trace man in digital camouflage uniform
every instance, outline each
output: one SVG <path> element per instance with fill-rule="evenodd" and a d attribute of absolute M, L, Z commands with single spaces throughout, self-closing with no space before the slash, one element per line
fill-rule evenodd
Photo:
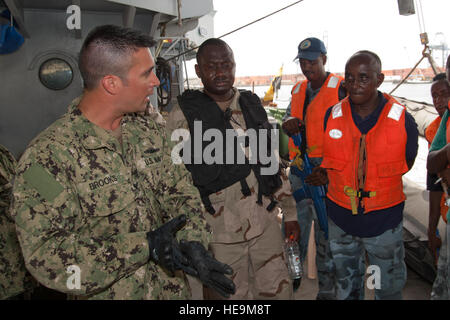
<path fill-rule="evenodd" d="M 225 290 L 233 291 L 232 282 L 222 274 L 232 272 L 228 267 L 209 259 L 204 248 L 208 244 L 210 233 L 201 211 L 201 204 L 197 190 L 193 187 L 189 173 L 182 166 L 173 166 L 170 155 L 171 146 L 162 126 L 144 114 L 154 87 L 160 84 L 154 73 L 154 61 L 149 49 L 154 43 L 149 37 L 135 30 L 108 25 L 98 27 L 91 31 L 85 40 L 80 53 L 79 65 L 85 88 L 80 101 L 70 106 L 69 111 L 32 141 L 19 162 L 14 188 L 14 200 L 13 213 L 27 268 L 40 283 L 50 288 L 67 293 L 76 298 L 89 299 L 185 299 L 191 297 L 185 274 L 179 269 L 188 270 L 210 285 L 210 266 L 215 263 L 217 277 L 224 281 Z"/>
<path fill-rule="evenodd" d="M 233 279 L 236 286 L 236 293 L 230 299 L 291 299 L 293 295 L 292 282 L 288 274 L 286 263 L 283 256 L 283 239 L 277 219 L 277 208 L 270 211 L 266 209 L 271 202 L 270 197 L 263 197 L 261 204 L 257 204 L 259 186 L 253 170 L 244 179 L 249 192 L 245 194 L 242 179 L 208 196 L 212 210 L 205 216 L 213 231 L 213 238 L 210 245 L 216 259 L 230 265 L 234 269 Z M 196 71 L 204 86 L 203 90 L 187 92 L 178 99 L 184 103 L 189 95 L 197 95 L 203 100 L 208 100 L 210 104 L 206 113 L 215 115 L 211 122 L 221 121 L 227 113 L 230 117 L 229 123 L 233 130 L 248 130 L 242 111 L 242 104 L 252 98 L 251 93 L 240 91 L 233 87 L 235 72 L 235 64 L 232 50 L 223 40 L 213 38 L 205 41 L 198 49 Z M 296 209 L 288 179 L 284 174 L 282 186 L 275 192 L 274 197 L 282 207 L 285 215 L 285 224 L 287 237 L 292 234 L 297 242 L 299 235 L 299 228 L 296 217 Z M 168 117 L 167 125 L 169 131 L 173 132 L 177 129 L 189 129 L 188 122 L 179 105 L 175 105 Z M 258 97 L 255 102 L 250 103 L 248 108 L 256 107 L 255 104 L 261 104 Z M 202 175 L 206 177 L 207 173 L 202 168 Z M 212 294 L 207 298 L 220 298 Z M 240 171 L 239 164 L 233 170 Z M 247 100 L 241 99 L 245 95 Z M 224 176 L 224 180 L 230 177 Z"/>
<path fill-rule="evenodd" d="M 11 299 L 20 298 L 19 295 L 26 291 L 31 286 L 30 278 L 26 270 L 16 232 L 14 222 L 10 217 L 9 208 L 12 195 L 12 183 L 14 176 L 16 161 L 11 153 L 7 149 L 0 145 L 0 299 Z"/>

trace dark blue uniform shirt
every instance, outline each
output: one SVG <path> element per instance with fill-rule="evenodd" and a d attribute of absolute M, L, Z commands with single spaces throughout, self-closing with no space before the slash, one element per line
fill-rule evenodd
<path fill-rule="evenodd" d="M 327 198 L 326 200 L 328 215 L 331 220 L 345 232 L 348 234 L 360 237 L 372 237 L 377 236 L 390 229 L 396 228 L 402 220 L 403 216 L 404 202 L 389 208 L 369 212 L 364 215 L 362 207 L 358 207 L 358 214 L 353 215 L 350 209 L 344 208 Z M 363 119 L 353 111 L 352 103 L 350 100 L 353 121 L 362 134 L 368 133 L 370 129 L 374 127 L 378 120 L 381 113 L 387 102 L 382 93 L 378 90 L 379 102 L 378 107 L 367 117 Z M 405 114 L 405 126 L 407 135 L 406 154 L 406 160 L 411 161 L 415 159 L 418 149 L 418 132 L 417 125 L 413 117 L 407 111 Z M 328 108 L 324 120 L 324 126 L 325 130 L 332 108 Z"/>

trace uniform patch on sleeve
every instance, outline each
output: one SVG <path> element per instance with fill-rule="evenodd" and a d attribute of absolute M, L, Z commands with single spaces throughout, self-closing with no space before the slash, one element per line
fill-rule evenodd
<path fill-rule="evenodd" d="M 399 121 L 400 118 L 404 109 L 401 105 L 394 103 L 391 108 L 388 115 L 388 118 L 395 119 L 393 120 Z"/>
<path fill-rule="evenodd" d="M 34 164 L 24 172 L 23 176 L 26 182 L 38 191 L 40 195 L 48 201 L 53 201 L 64 189 L 62 185 L 47 171 L 41 166 L 37 164 Z"/>

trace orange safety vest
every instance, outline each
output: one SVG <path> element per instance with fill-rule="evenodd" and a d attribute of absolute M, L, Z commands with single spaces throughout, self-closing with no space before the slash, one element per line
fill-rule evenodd
<path fill-rule="evenodd" d="M 326 168 L 329 180 L 327 197 L 342 207 L 352 210 L 353 214 L 357 214 L 358 200 L 360 200 L 365 213 L 376 210 L 388 208 L 403 202 L 406 198 L 403 191 L 402 175 L 407 172 L 408 168 L 405 157 L 407 137 L 405 126 L 405 107 L 401 105 L 391 96 L 383 94 L 388 101 L 384 107 L 376 124 L 366 135 L 362 135 L 352 119 L 351 109 L 348 97 L 344 99 L 333 107 L 324 136 L 322 167 Z M 365 162 L 360 161 L 360 153 L 365 150 Z M 366 173 L 358 175 L 358 171 Z M 365 181 L 361 178 L 365 176 Z"/>
<path fill-rule="evenodd" d="M 441 120 L 442 118 L 438 116 L 438 117 L 429 124 L 425 129 L 424 133 L 425 137 L 428 142 L 428 147 L 430 148 L 432 142 L 435 136 L 440 125 Z"/>
<path fill-rule="evenodd" d="M 322 157 L 323 133 L 324 129 L 323 124 L 325 114 L 328 108 L 339 102 L 339 95 L 338 93 L 340 84 L 343 80 L 343 78 L 330 73 L 319 92 L 307 107 L 305 119 L 307 146 L 309 148 L 308 155 L 311 157 Z M 308 80 L 304 80 L 296 83 L 291 92 L 292 96 L 291 103 L 291 116 L 303 120 L 304 104 Z M 289 150 L 296 149 L 295 145 L 291 137 L 289 140 Z M 289 154 L 291 160 L 295 157 L 296 153 L 290 150 Z"/>
<path fill-rule="evenodd" d="M 429 147 L 430 149 L 431 145 L 431 144 L 439 128 L 442 118 L 438 116 L 434 121 L 433 121 L 426 127 L 424 132 L 426 140 L 428 141 Z M 448 117 L 446 125 L 447 129 L 450 123 L 450 117 Z M 449 137 L 447 135 L 447 142 L 449 141 Z"/>

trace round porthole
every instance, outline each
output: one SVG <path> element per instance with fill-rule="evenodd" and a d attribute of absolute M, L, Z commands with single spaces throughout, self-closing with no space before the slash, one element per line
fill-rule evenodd
<path fill-rule="evenodd" d="M 61 90 L 69 86 L 73 79 L 73 72 L 72 68 L 69 63 L 61 59 L 57 58 L 53 58 L 43 62 L 39 69 L 39 78 L 42 84 L 46 87 L 53 90 Z"/>

